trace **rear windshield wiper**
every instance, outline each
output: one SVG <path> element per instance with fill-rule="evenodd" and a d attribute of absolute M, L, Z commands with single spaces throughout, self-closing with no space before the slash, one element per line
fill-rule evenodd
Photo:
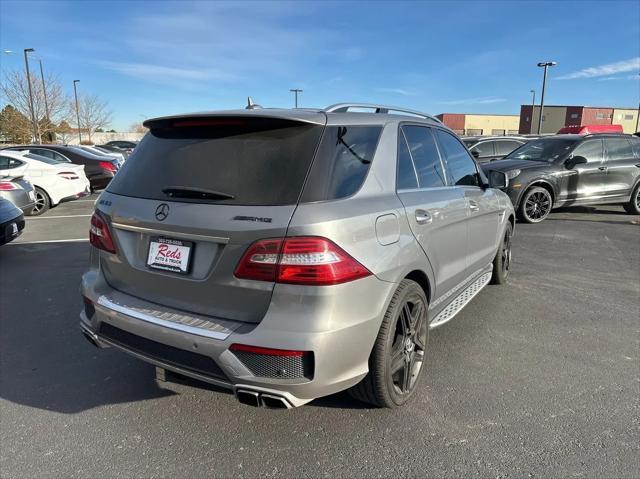
<path fill-rule="evenodd" d="M 236 196 L 226 193 L 202 188 L 182 186 L 167 186 L 162 189 L 162 192 L 168 196 L 174 198 L 208 199 L 219 199 L 223 200 L 228 199 L 234 199 Z"/>

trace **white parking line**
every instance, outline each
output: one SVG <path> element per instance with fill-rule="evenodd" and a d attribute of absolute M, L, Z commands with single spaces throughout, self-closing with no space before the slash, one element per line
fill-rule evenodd
<path fill-rule="evenodd" d="M 93 216 L 90 214 L 84 214 L 80 215 L 64 215 L 52 216 L 32 217 L 27 217 L 28 220 L 49 219 L 63 218 L 84 217 L 88 217 Z"/>
<path fill-rule="evenodd" d="M 73 200 L 72 203 L 76 203 L 89 202 L 94 203 L 98 200 L 97 199 L 94 199 L 90 200 Z"/>
<path fill-rule="evenodd" d="M 50 240 L 30 241 L 26 241 L 22 242 L 20 241 L 16 241 L 6 244 L 9 245 L 20 245 L 39 244 L 54 243 L 77 242 L 87 242 L 90 240 L 87 238 L 77 238 L 76 239 L 72 239 Z"/>

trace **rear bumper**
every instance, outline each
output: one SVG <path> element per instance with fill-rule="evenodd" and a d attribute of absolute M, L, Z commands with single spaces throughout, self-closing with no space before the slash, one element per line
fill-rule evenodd
<path fill-rule="evenodd" d="M 272 304 L 260 324 L 241 323 L 207 318 L 216 324 L 207 330 L 185 327 L 187 321 L 173 320 L 168 322 L 161 317 L 177 317 L 174 309 L 160 315 L 145 316 L 145 312 L 160 306 L 149 303 L 146 310 L 139 300 L 113 290 L 104 282 L 99 271 L 93 270 L 83 276 L 82 294 L 94 304 L 81 313 L 80 325 L 84 333 L 100 347 L 114 346 L 155 365 L 196 379 L 243 392 L 252 391 L 284 397 L 291 406 L 298 406 L 317 398 L 338 392 L 358 383 L 368 373 L 368 359 L 388 303 L 397 285 L 382 281 L 372 276 L 342 285 L 320 288 L 318 296 L 326 299 L 309 298 L 306 306 L 295 301 L 301 297 L 295 286 L 277 284 Z M 283 378 L 253 374 L 256 368 L 228 349 L 234 343 L 270 348 L 310 352 L 312 359 L 312 374 L 308 377 Z M 350 309 L 344 307 L 343 301 L 348 301 L 354 306 Z M 317 308 L 308 308 L 309 304 L 323 305 Z M 216 365 L 207 365 L 205 358 Z M 129 297 L 133 307 L 128 306 Z"/>
<path fill-rule="evenodd" d="M 22 232 L 24 228 L 25 224 L 24 216 L 21 214 L 16 217 L 4 222 L 0 224 L 0 246 L 8 243 L 18 237 Z"/>
<path fill-rule="evenodd" d="M 90 183 L 90 187 L 93 189 L 104 189 L 110 182 L 113 179 L 114 175 L 113 173 L 106 172 L 93 175 L 88 178 Z"/>

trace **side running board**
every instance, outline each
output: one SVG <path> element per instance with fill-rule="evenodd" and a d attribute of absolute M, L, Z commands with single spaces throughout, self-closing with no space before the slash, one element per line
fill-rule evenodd
<path fill-rule="evenodd" d="M 458 314 L 490 281 L 492 276 L 492 271 L 484 273 L 480 276 L 449 303 L 434 319 L 429 326 L 432 329 L 442 325 L 450 320 Z"/>

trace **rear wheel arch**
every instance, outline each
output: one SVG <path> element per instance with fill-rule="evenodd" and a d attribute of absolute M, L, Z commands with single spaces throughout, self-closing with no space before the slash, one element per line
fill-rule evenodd
<path fill-rule="evenodd" d="M 424 271 L 416 269 L 408 273 L 403 279 L 408 279 L 413 281 L 420 285 L 423 290 L 428 301 L 430 302 L 432 297 L 431 284 L 429 279 L 427 275 Z"/>

